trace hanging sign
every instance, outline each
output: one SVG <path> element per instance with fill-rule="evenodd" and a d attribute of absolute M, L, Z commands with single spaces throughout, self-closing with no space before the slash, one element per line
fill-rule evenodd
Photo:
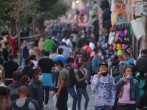
<path fill-rule="evenodd" d="M 119 13 L 126 13 L 126 5 L 123 3 L 114 3 L 114 12 Z"/>
<path fill-rule="evenodd" d="M 135 4 L 135 16 L 147 16 L 147 2 L 138 2 L 136 3 Z"/>

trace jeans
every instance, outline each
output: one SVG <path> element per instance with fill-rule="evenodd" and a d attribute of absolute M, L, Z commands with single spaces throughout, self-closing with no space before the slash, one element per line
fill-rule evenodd
<path fill-rule="evenodd" d="M 78 109 L 81 110 L 81 102 L 82 94 L 85 98 L 85 102 L 84 109 L 87 110 L 89 99 L 89 98 L 86 88 L 76 88 L 78 97 Z"/>
<path fill-rule="evenodd" d="M 88 74 L 87 72 L 88 78 L 88 83 L 89 83 L 91 79 L 90 68 L 90 64 L 85 64 L 85 66 L 87 70 Z"/>
<path fill-rule="evenodd" d="M 44 90 L 45 94 L 44 92 L 45 96 L 44 94 L 45 100 L 44 101 L 46 105 L 48 104 L 49 96 L 49 86 L 44 86 L 44 88 L 43 86 Z"/>
<path fill-rule="evenodd" d="M 109 110 L 110 108 L 110 106 L 103 105 L 105 106 L 95 106 L 95 110 Z"/>
<path fill-rule="evenodd" d="M 74 88 L 74 85 L 73 87 L 69 87 L 68 90 L 69 94 L 72 96 L 73 100 L 72 110 L 76 110 L 76 106 L 78 99 L 76 92 Z"/>
<path fill-rule="evenodd" d="M 27 59 L 23 58 L 22 57 L 21 67 L 23 70 L 26 65 L 25 64 L 25 60 Z"/>
<path fill-rule="evenodd" d="M 67 106 L 68 96 L 68 91 L 66 87 L 62 88 L 62 89 L 59 96 L 58 97 L 56 106 L 58 110 L 68 110 Z"/>

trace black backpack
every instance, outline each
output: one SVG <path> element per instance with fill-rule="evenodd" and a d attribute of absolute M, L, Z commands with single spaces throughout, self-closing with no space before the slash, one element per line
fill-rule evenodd
<path fill-rule="evenodd" d="M 18 107 L 16 104 L 16 102 L 17 100 L 13 102 L 12 107 L 14 110 L 29 110 L 28 106 L 30 102 L 32 99 L 31 98 L 27 98 L 23 106 L 22 107 Z"/>
<path fill-rule="evenodd" d="M 10 98 L 11 102 L 17 101 L 15 100 L 18 99 L 19 97 L 18 91 L 18 87 L 9 87 L 10 91 Z"/>

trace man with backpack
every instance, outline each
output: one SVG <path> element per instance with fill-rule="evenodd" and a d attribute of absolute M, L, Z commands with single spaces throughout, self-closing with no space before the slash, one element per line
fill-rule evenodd
<path fill-rule="evenodd" d="M 19 99 L 18 89 L 20 86 L 20 82 L 21 74 L 19 73 L 14 73 L 13 76 L 12 80 L 13 78 L 13 83 L 8 86 L 8 88 L 10 91 L 10 99 L 12 102 L 16 100 L 18 97 Z"/>
<path fill-rule="evenodd" d="M 72 66 L 74 62 L 74 59 L 70 57 L 68 57 L 67 60 L 67 65 L 66 63 L 65 68 L 68 70 L 69 74 L 69 80 L 68 91 L 71 96 L 72 96 L 73 100 L 72 110 L 76 110 L 76 106 L 78 99 L 77 94 L 74 88 L 76 81 L 74 72 L 74 68 Z"/>
<path fill-rule="evenodd" d="M 10 110 L 41 110 L 38 103 L 36 103 L 38 102 L 33 99 L 29 98 L 29 93 L 30 95 L 29 90 L 29 88 L 28 87 L 23 85 L 24 86 L 20 86 L 18 90 L 19 96 L 19 97 L 15 102 L 14 100 L 12 104 L 11 105 Z"/>

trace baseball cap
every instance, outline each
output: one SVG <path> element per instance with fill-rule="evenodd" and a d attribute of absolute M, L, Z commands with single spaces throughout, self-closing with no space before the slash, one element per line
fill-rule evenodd
<path fill-rule="evenodd" d="M 104 65 L 108 67 L 108 64 L 105 62 L 103 62 L 99 64 L 99 66 Z"/>

